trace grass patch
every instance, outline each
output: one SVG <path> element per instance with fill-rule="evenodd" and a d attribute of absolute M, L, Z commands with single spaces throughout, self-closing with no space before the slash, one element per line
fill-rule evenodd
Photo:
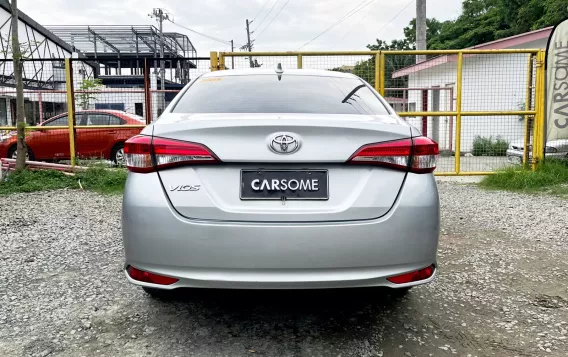
<path fill-rule="evenodd" d="M 25 170 L 14 172 L 8 175 L 5 180 L 0 182 L 0 195 L 28 192 L 63 189 L 79 189 L 83 186 L 83 189 L 103 193 L 123 193 L 127 172 L 125 169 L 119 169 L 107 170 L 102 167 L 95 166 L 89 168 L 84 172 L 71 176 L 55 170 L 36 170 L 38 171 Z"/>
<path fill-rule="evenodd" d="M 542 164 L 534 171 L 526 168 L 512 167 L 502 170 L 493 175 L 486 176 L 480 183 L 480 186 L 491 189 L 498 189 L 531 193 L 544 192 L 560 195 L 568 195 L 568 161 L 548 160 Z"/>
<path fill-rule="evenodd" d="M 81 180 L 81 183 L 84 189 L 90 190 L 102 193 L 123 193 L 127 174 L 127 169 L 115 169 L 109 170 L 102 167 L 90 167 L 85 172 L 78 175 Z"/>

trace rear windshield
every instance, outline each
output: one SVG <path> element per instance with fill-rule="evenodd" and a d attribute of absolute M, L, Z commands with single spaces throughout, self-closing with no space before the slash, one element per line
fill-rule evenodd
<path fill-rule="evenodd" d="M 369 115 L 388 114 L 388 111 L 378 98 L 362 81 L 355 78 L 344 78 L 317 76 L 293 75 L 282 75 L 280 79 L 275 75 L 258 75 L 211 77 L 198 79 L 183 95 L 173 109 L 173 113 L 307 113 L 330 114 L 365 114 Z"/>

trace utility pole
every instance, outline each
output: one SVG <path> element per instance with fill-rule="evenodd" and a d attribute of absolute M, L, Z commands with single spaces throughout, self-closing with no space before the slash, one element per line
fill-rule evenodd
<path fill-rule="evenodd" d="M 426 0 L 416 0 L 416 50 L 426 50 L 427 48 L 426 5 Z M 432 138 L 434 141 L 438 141 L 439 125 L 438 118 L 434 117 L 432 121 Z M 422 90 L 421 103 L 422 101 L 422 111 L 428 111 L 428 90 Z M 422 135 L 427 136 L 428 134 L 428 116 L 422 116 Z M 426 55 L 416 55 L 416 63 L 420 63 L 426 61 Z"/>
<path fill-rule="evenodd" d="M 153 8 L 153 13 L 149 16 L 157 18 L 159 23 L 160 41 L 160 77 L 161 89 L 164 90 L 165 88 L 165 72 L 164 51 L 164 43 L 163 24 L 163 20 L 170 20 L 169 14 L 160 8 Z"/>
<path fill-rule="evenodd" d="M 416 50 L 427 50 L 427 36 L 426 13 L 426 0 L 416 0 Z M 418 63 L 422 62 L 426 60 L 426 55 L 416 55 L 416 62 Z"/>
<path fill-rule="evenodd" d="M 25 164 L 27 152 L 27 147 L 25 141 L 25 124 L 23 84 L 22 75 L 22 55 L 18 35 L 18 13 L 17 0 L 11 0 L 11 25 L 12 55 L 14 76 L 16 87 L 16 118 L 17 133 L 16 170 L 21 170 L 25 168 Z"/>
<path fill-rule="evenodd" d="M 247 18 L 246 23 L 247 37 L 248 51 L 251 52 L 252 52 L 252 46 L 250 36 L 250 30 L 249 26 L 250 24 L 248 19 Z M 249 63 L 251 68 L 255 67 L 254 66 L 252 58 L 252 56 L 249 56 Z"/>
<path fill-rule="evenodd" d="M 233 40 L 229 41 L 231 42 L 231 52 L 234 52 L 234 42 Z M 231 56 L 232 68 L 233 70 L 234 68 L 234 56 Z"/>

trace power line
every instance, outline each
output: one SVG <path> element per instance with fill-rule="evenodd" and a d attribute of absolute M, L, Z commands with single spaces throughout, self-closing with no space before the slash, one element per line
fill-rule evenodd
<path fill-rule="evenodd" d="M 252 32 L 256 31 L 261 25 L 272 11 L 278 3 L 281 0 L 276 0 L 272 7 L 271 8 L 261 21 Z"/>
<path fill-rule="evenodd" d="M 210 39 L 224 44 L 229 45 L 231 44 L 231 41 L 228 41 L 217 38 L 194 30 L 180 24 L 174 22 L 170 20 L 171 23 L 177 26 L 185 29 L 199 35 Z M 238 47 L 238 44 L 234 44 L 237 45 Z"/>
<path fill-rule="evenodd" d="M 279 15 L 289 2 L 291 0 L 287 0 L 287 1 L 279 11 L 272 19 L 268 25 L 261 31 L 259 35 L 256 36 L 255 40 L 257 40 L 271 24 L 274 20 Z"/>
<path fill-rule="evenodd" d="M 255 20 L 257 17 L 262 11 L 270 0 L 267 0 L 262 7 L 258 13 L 254 16 L 253 20 L 251 20 L 251 22 Z"/>
<path fill-rule="evenodd" d="M 345 34 L 346 35 L 342 36 L 340 40 L 335 42 L 335 43 L 332 47 L 332 49 L 336 47 L 343 39 L 349 35 L 356 26 L 359 26 L 359 23 L 355 23 Z M 363 25 L 363 29 L 366 29 L 366 22 L 365 22 L 368 17 L 372 12 L 372 10 L 369 10 L 364 17 L 361 22 Z M 373 9 L 378 5 L 379 5 L 379 3 L 375 3 L 375 7 Z"/>
<path fill-rule="evenodd" d="M 149 16 L 158 18 L 160 35 L 160 58 L 163 59 L 164 57 L 164 40 L 163 25 L 163 21 L 168 20 L 171 18 L 169 14 L 161 8 L 154 8 L 152 13 Z M 164 90 L 165 88 L 165 64 L 163 60 L 160 63 L 160 73 L 161 89 Z"/>
<path fill-rule="evenodd" d="M 339 19 L 339 20 L 329 27 L 312 39 L 297 49 L 299 50 L 315 40 L 344 21 L 358 12 L 373 2 L 375 1 L 373 0 L 368 1 L 370 2 L 366 2 L 369 0 L 364 0 L 360 3 L 345 15 Z"/>
<path fill-rule="evenodd" d="M 414 3 L 415 0 L 412 0 L 399 12 L 386 24 L 381 28 L 375 37 L 378 37 L 381 32 L 393 21 L 413 3 Z"/>

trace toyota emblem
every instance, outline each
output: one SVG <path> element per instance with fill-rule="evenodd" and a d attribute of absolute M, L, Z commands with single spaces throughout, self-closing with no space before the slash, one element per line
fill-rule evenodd
<path fill-rule="evenodd" d="M 296 152 L 300 147 L 300 142 L 298 136 L 294 134 L 288 133 L 276 133 L 278 134 L 273 134 L 272 138 L 269 142 L 270 149 L 276 153 L 283 154 L 290 154 Z"/>

